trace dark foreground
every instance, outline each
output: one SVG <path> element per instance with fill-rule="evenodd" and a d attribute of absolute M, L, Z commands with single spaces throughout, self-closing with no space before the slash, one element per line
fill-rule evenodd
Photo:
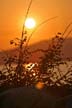
<path fill-rule="evenodd" d="M 0 94 L 0 108 L 72 108 L 72 95 L 68 95 L 63 97 L 58 98 L 60 97 L 55 96 L 44 89 L 40 90 L 37 89 L 33 87 L 21 87 L 17 88 L 14 88 L 1 93 Z"/>

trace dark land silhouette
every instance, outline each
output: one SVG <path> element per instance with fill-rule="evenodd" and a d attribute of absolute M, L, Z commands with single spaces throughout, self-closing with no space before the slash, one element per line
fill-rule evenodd
<path fill-rule="evenodd" d="M 43 40 L 45 41 L 41 41 L 37 43 L 33 44 L 29 46 L 29 51 L 35 51 L 32 55 L 29 60 L 31 62 L 36 62 L 40 59 L 38 58 L 43 55 L 43 53 L 39 51 L 37 52 L 34 50 L 41 49 L 46 50 L 48 47 L 51 40 Z M 66 39 L 63 45 L 62 51 L 64 55 L 63 54 L 64 59 L 67 57 L 72 59 L 72 38 L 67 38 L 69 39 Z M 17 47 L 16 49 L 6 50 L 3 52 L 1 50 L 0 55 L 0 64 L 4 63 L 3 62 L 3 61 L 2 57 L 6 55 L 5 53 L 9 54 L 10 55 L 14 55 L 18 54 Z"/>
<path fill-rule="evenodd" d="M 51 94 L 51 92 L 50 92 L 45 89 L 39 90 L 33 87 L 22 87 L 18 88 L 14 88 L 10 90 L 6 91 L 2 93 L 0 93 L 0 108 L 72 108 L 72 95 L 70 95 L 63 97 L 60 98 L 55 96 L 56 95 Z"/>

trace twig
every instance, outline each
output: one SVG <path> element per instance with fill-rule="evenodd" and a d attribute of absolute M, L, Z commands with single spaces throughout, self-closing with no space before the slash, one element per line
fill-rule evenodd
<path fill-rule="evenodd" d="M 54 85 L 63 79 L 71 70 L 68 70 L 66 73 L 55 82 Z M 71 68 L 72 67 L 68 68 L 71 69 Z"/>
<path fill-rule="evenodd" d="M 23 39 L 24 31 L 25 26 L 25 22 L 28 16 L 31 6 L 31 5 L 33 1 L 34 0 L 31 0 L 28 6 L 27 12 L 26 13 L 24 22 L 22 30 L 22 35 L 21 39 Z"/>
<path fill-rule="evenodd" d="M 56 16 L 51 18 L 50 18 L 46 20 L 45 20 L 38 25 L 33 31 L 30 35 L 27 41 L 26 46 L 27 47 L 30 40 L 34 33 L 36 32 L 38 28 L 49 21 L 54 19 L 58 17 Z"/>
<path fill-rule="evenodd" d="M 64 31 L 62 35 L 62 37 L 63 37 L 69 28 L 72 24 L 72 22 L 70 23 L 69 24 Z"/>

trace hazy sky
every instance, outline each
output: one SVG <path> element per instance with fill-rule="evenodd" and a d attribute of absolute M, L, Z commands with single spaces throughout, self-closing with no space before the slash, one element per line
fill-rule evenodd
<path fill-rule="evenodd" d="M 53 36 L 59 31 L 59 32 L 63 32 L 65 28 L 72 20 L 72 0 L 33 0 L 33 2 L 29 13 L 29 17 L 33 17 L 36 20 L 37 24 L 38 24 L 44 20 L 48 18 L 54 17 L 55 16 L 59 16 L 55 19 L 50 21 L 41 27 L 40 27 L 38 31 L 36 31 L 31 40 L 31 43 L 43 40 L 48 39 Z M 9 44 L 9 40 L 14 39 L 16 37 L 20 37 L 21 35 L 21 31 L 24 20 L 24 18 L 28 4 L 30 0 L 0 0 L 0 49 L 6 49 L 10 48 Z"/>

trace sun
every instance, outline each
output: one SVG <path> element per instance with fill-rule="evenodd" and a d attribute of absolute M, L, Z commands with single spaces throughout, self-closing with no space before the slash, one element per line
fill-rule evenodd
<path fill-rule="evenodd" d="M 36 25 L 36 21 L 32 18 L 27 18 L 25 22 L 25 26 L 26 28 L 31 29 L 35 27 Z"/>

